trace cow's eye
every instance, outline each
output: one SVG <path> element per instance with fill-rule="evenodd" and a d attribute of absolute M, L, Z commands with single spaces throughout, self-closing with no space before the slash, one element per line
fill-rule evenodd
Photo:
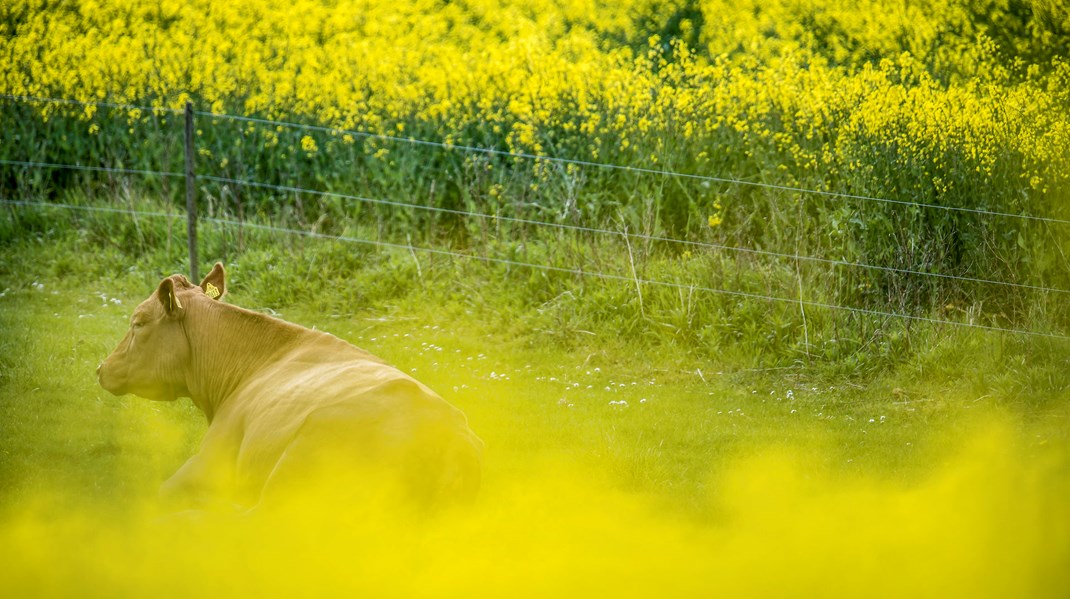
<path fill-rule="evenodd" d="M 144 322 L 138 321 L 132 323 L 132 328 L 135 330 L 142 328 L 144 326 Z"/>

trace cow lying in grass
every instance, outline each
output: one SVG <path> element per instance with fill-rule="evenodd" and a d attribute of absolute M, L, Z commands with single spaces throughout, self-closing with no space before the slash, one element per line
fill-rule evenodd
<path fill-rule="evenodd" d="M 134 310 L 128 334 L 98 368 L 100 386 L 117 395 L 131 393 L 150 399 L 168 401 L 187 396 L 206 414 L 209 426 L 199 451 L 162 486 L 161 493 L 191 507 L 220 501 L 244 507 L 260 506 L 288 493 L 327 488 L 344 496 L 401 496 L 425 505 L 472 499 L 480 482 L 482 442 L 469 428 L 464 415 L 425 386 L 376 357 L 329 334 L 308 329 L 219 301 L 226 289 L 224 268 L 219 263 L 198 287 L 179 274 L 163 279 L 154 293 Z"/>

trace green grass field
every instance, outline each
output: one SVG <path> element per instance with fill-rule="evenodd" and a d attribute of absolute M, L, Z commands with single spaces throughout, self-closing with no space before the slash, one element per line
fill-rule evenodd
<path fill-rule="evenodd" d="M 460 296 L 434 281 L 361 305 L 346 305 L 344 273 L 321 271 L 339 290 L 321 290 L 314 300 L 282 301 L 260 291 L 298 283 L 243 266 L 264 256 L 237 256 L 231 266 L 229 301 L 335 333 L 409 371 L 463 409 L 487 445 L 484 490 L 472 510 L 414 522 L 398 514 L 366 513 L 357 506 L 329 506 L 268 517 L 208 516 L 190 521 L 164 518 L 154 506 L 155 487 L 195 451 L 206 423 L 188 400 L 166 404 L 110 395 L 96 385 L 94 369 L 125 331 L 130 313 L 174 263 L 148 257 L 143 264 L 121 250 L 87 242 L 84 236 L 56 232 L 7 239 L 0 279 L 2 458 L 0 462 L 0 554 L 5 565 L 0 590 L 5 596 L 188 594 L 340 595 L 355 592 L 384 596 L 708 595 L 779 596 L 1065 596 L 1070 545 L 1070 408 L 1066 403 L 1066 348 L 972 330 L 932 332 L 933 344 L 896 368 L 867 377 L 814 368 L 756 369 L 665 342 L 643 344 L 614 336 L 612 330 L 590 330 L 565 343 L 508 323 L 524 319 L 504 298 Z M 438 277 L 473 283 L 472 273 L 440 264 Z"/>

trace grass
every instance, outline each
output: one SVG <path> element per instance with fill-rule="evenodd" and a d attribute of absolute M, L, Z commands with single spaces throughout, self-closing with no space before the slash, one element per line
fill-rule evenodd
<path fill-rule="evenodd" d="M 353 256 L 305 247 L 313 260 L 286 265 L 288 249 L 267 245 L 231 257 L 229 301 L 332 332 L 387 359 L 422 380 L 463 410 L 487 444 L 484 492 L 473 511 L 417 524 L 391 514 L 363 515 L 352 507 L 278 520 L 161 521 L 152 516 L 155 487 L 195 451 L 206 424 L 188 401 L 160 404 L 131 397 L 114 398 L 97 386 L 93 370 L 124 332 L 131 310 L 182 258 L 118 248 L 85 226 L 7 236 L 0 271 L 0 431 L 4 440 L 0 465 L 0 552 L 11 574 L 0 587 L 15 594 L 67 595 L 94 580 L 92 595 L 117 596 L 153 589 L 221 595 L 238 592 L 455 596 L 603 592 L 635 597 L 670 588 L 677 595 L 706 594 L 713 588 L 753 596 L 965 596 L 1059 596 L 1068 581 L 1063 565 L 1070 554 L 1070 463 L 1065 346 L 968 330 L 915 331 L 913 351 L 893 367 L 843 374 L 841 366 L 756 368 L 751 361 L 672 339 L 615 335 L 611 318 L 585 332 L 548 333 L 545 304 L 525 307 L 478 267 L 441 262 L 414 279 L 410 257 L 359 253 Z M 559 281 L 551 296 L 611 291 Z M 311 289 L 293 272 L 307 267 L 316 272 Z M 207 582 L 225 569 L 228 583 Z"/>

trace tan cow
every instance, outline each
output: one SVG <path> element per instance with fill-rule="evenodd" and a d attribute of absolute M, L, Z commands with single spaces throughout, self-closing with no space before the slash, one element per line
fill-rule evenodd
<path fill-rule="evenodd" d="M 180 274 L 163 279 L 156 291 L 134 310 L 129 332 L 98 369 L 100 386 L 117 395 L 131 393 L 150 399 L 168 401 L 187 396 L 204 412 L 210 424 L 199 450 L 160 489 L 164 495 L 191 506 L 222 501 L 246 507 L 261 505 L 306 485 L 326 486 L 347 495 L 372 496 L 398 491 L 424 505 L 472 499 L 480 483 L 482 442 L 469 428 L 464 415 L 425 386 L 376 357 L 329 334 L 308 329 L 219 301 L 226 289 L 224 268 L 219 263 L 198 287 Z"/>

